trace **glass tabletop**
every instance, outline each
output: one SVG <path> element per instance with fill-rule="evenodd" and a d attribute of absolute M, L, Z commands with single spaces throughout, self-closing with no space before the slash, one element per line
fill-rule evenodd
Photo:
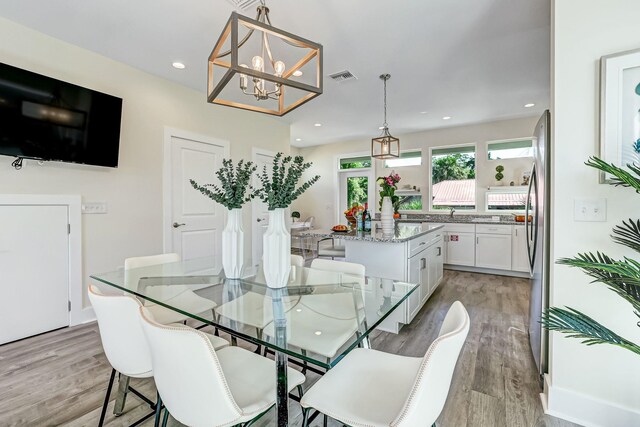
<path fill-rule="evenodd" d="M 287 287 L 273 290 L 267 286 L 261 267 L 246 268 L 240 279 L 227 279 L 212 257 L 185 261 L 91 275 L 104 293 L 123 291 L 136 295 L 156 319 L 162 323 L 179 322 L 188 317 L 198 320 L 251 343 L 284 353 L 326 369 L 333 367 L 341 358 L 354 348 L 367 343 L 369 334 L 384 320 L 394 312 L 407 309 L 403 303 L 418 285 L 393 280 L 304 267 L 292 266 Z"/>

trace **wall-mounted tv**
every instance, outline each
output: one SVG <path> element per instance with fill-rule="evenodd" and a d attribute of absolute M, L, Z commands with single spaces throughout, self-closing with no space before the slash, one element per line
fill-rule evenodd
<path fill-rule="evenodd" d="M 0 63 L 0 155 L 43 160 L 69 162 L 111 167 L 117 167 L 118 161 L 122 106 L 122 99 L 8 65 Z"/>

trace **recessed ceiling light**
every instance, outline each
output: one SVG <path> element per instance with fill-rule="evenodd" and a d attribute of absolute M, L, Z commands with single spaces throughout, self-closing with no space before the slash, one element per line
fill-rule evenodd
<path fill-rule="evenodd" d="M 315 334 L 316 335 L 318 336 L 322 334 L 322 332 L 320 331 L 316 331 Z"/>
<path fill-rule="evenodd" d="M 301 138 L 297 138 L 296 137 L 295 141 L 299 142 L 303 140 Z"/>
<path fill-rule="evenodd" d="M 535 106 L 535 104 L 533 103 L 528 103 L 523 106 L 526 108 L 530 108 Z"/>
<path fill-rule="evenodd" d="M 295 310 L 297 311 L 295 312 L 300 312 L 303 310 L 299 308 Z"/>
<path fill-rule="evenodd" d="M 452 118 L 449 116 L 445 116 L 441 118 L 444 120 L 449 120 Z"/>
<path fill-rule="evenodd" d="M 303 72 L 301 70 L 298 70 L 294 71 L 292 75 L 295 77 L 299 77 L 303 75 Z"/>
<path fill-rule="evenodd" d="M 180 62 L 173 62 L 172 65 L 174 68 L 179 69 L 185 69 L 186 67 L 184 63 Z"/>
<path fill-rule="evenodd" d="M 320 123 L 315 123 L 314 126 L 316 127 L 320 127 L 323 125 Z"/>
<path fill-rule="evenodd" d="M 427 114 L 427 111 L 421 111 L 420 114 Z"/>
<path fill-rule="evenodd" d="M 382 130 L 384 129 L 384 126 L 381 126 L 377 129 Z"/>

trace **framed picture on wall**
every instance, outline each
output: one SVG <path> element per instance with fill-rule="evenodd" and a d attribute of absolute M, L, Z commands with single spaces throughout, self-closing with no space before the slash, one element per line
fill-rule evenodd
<path fill-rule="evenodd" d="M 619 166 L 624 166 L 635 163 L 640 165 L 640 49 L 601 57 L 600 141 L 600 157 L 604 160 Z M 602 173 L 600 181 L 604 183 L 609 181 L 609 177 Z"/>

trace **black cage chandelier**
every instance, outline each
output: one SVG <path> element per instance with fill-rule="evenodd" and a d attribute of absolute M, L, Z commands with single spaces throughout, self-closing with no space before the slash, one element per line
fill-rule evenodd
<path fill-rule="evenodd" d="M 322 46 L 318 44 L 272 26 L 269 16 L 269 10 L 262 0 L 254 20 L 236 12 L 232 13 L 208 59 L 208 102 L 243 109 L 279 116 L 284 115 L 322 93 Z"/>
<path fill-rule="evenodd" d="M 379 76 L 384 83 L 384 122 L 382 128 L 382 136 L 372 139 L 371 152 L 371 156 L 375 158 L 381 159 L 398 158 L 400 154 L 400 140 L 394 137 L 389 133 L 387 121 L 387 81 L 391 78 L 390 74 L 383 74 Z"/>

